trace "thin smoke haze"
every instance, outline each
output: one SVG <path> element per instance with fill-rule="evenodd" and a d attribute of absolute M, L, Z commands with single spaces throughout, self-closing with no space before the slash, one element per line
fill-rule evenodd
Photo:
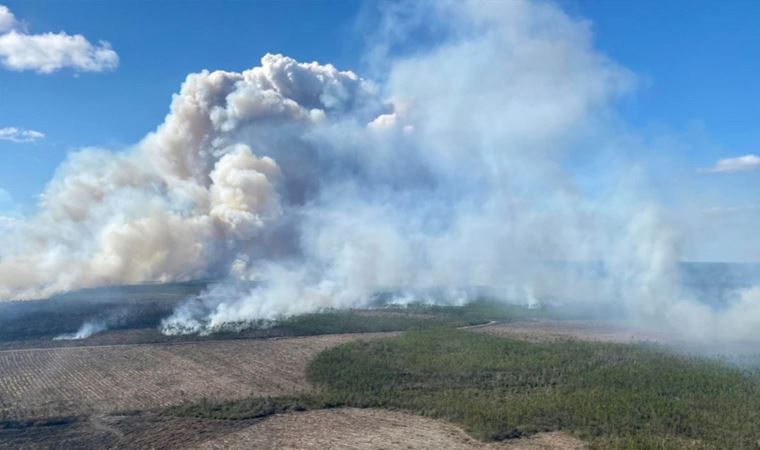
<path fill-rule="evenodd" d="M 70 155 L 46 187 L 36 215 L 15 225 L 0 247 L 0 299 L 29 299 L 80 288 L 116 284 L 213 278 L 228 279 L 177 309 L 163 324 L 165 332 L 203 332 L 236 322 L 265 320 L 322 309 L 368 306 L 378 292 L 398 291 L 400 297 L 419 297 L 435 289 L 437 302 L 465 302 L 472 287 L 486 287 L 501 298 L 530 304 L 547 299 L 561 304 L 618 309 L 634 322 L 658 325 L 693 338 L 755 339 L 760 313 L 757 290 L 746 290 L 735 304 L 717 310 L 690 297 L 679 280 L 680 236 L 648 192 L 640 170 L 611 155 L 622 126 L 615 112 L 615 101 L 635 89 L 636 76 L 595 49 L 589 27 L 546 2 L 404 2 L 409 13 L 384 17 L 385 28 L 407 30 L 427 25 L 445 37 L 440 43 L 401 55 L 390 54 L 400 36 L 377 35 L 367 53 L 379 72 L 366 77 L 323 63 L 297 61 L 284 55 L 266 54 L 259 65 L 243 72 L 205 71 L 188 75 L 162 124 L 131 149 L 118 153 L 90 148 Z M 592 194 L 581 188 L 568 166 L 578 158 L 597 161 L 609 183 Z M 603 266 L 605 270 L 590 277 L 550 262 Z M 429 18 L 428 25 L 413 21 L 416 16 Z"/>

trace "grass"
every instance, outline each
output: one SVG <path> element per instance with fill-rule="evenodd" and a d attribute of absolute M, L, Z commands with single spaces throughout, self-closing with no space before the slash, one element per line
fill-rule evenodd
<path fill-rule="evenodd" d="M 552 430 L 567 430 L 601 448 L 757 448 L 760 437 L 760 376 L 703 359 L 674 355 L 655 348 L 604 343 L 568 342 L 537 344 L 448 329 L 409 333 L 397 339 L 351 343 L 322 353 L 310 367 L 309 377 L 322 386 L 338 404 L 402 409 L 458 423 L 474 436 L 486 440 L 496 440 Z"/>
<path fill-rule="evenodd" d="M 329 407 L 326 397 L 315 395 L 303 395 L 299 396 L 267 397 L 249 397 L 244 399 L 219 402 L 220 401 L 211 401 L 205 398 L 197 402 L 181 404 L 167 408 L 162 412 L 166 415 L 189 417 L 208 418 L 220 420 L 243 420 L 260 418 L 280 413 L 318 409 L 323 409 Z"/>
<path fill-rule="evenodd" d="M 427 328 L 444 325 L 459 325 L 461 321 L 453 320 L 443 317 L 420 317 L 410 314 L 397 315 L 393 314 L 368 314 L 358 311 L 330 311 L 321 313 L 308 314 L 296 316 L 278 322 L 273 328 L 281 330 L 285 334 L 299 336 L 330 334 L 357 333 L 399 331 Z"/>
<path fill-rule="evenodd" d="M 249 418 L 286 411 L 346 406 L 397 409 L 457 423 L 472 435 L 485 441 L 515 438 L 543 431 L 561 430 L 569 432 L 589 442 L 593 448 L 650 449 L 760 449 L 760 375 L 713 361 L 673 354 L 654 347 L 570 341 L 557 343 L 533 343 L 448 328 L 409 331 L 399 337 L 349 343 L 323 352 L 310 365 L 308 377 L 319 386 L 317 392 L 296 397 L 246 400 L 218 403 L 208 402 L 185 405 L 169 410 L 171 414 L 233 419 Z"/>

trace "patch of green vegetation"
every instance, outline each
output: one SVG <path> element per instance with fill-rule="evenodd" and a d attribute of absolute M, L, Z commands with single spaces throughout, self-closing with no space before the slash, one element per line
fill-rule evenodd
<path fill-rule="evenodd" d="M 522 305 L 511 304 L 496 300 L 486 299 L 478 299 L 460 306 L 455 306 L 420 304 L 413 303 L 406 306 L 390 306 L 382 310 L 405 312 L 409 314 L 427 314 L 452 320 L 456 320 L 463 325 L 472 325 L 484 323 L 491 321 L 509 321 L 539 318 L 560 318 L 560 312 L 543 307 L 533 309 Z"/>
<path fill-rule="evenodd" d="M 309 335 L 379 332 L 400 331 L 415 329 L 421 329 L 445 325 L 457 325 L 461 322 L 457 319 L 446 317 L 421 317 L 409 314 L 398 315 L 386 312 L 346 311 L 329 311 L 328 312 L 300 315 L 289 318 L 277 323 L 276 327 L 286 331 L 290 334 L 302 336 Z"/>
<path fill-rule="evenodd" d="M 167 408 L 162 412 L 166 415 L 185 417 L 210 418 L 220 420 L 242 420 L 266 417 L 274 414 L 295 411 L 300 411 L 327 408 L 328 404 L 323 402 L 324 398 L 316 395 L 303 395 L 301 396 L 266 397 L 249 397 L 241 400 L 221 401 L 211 401 L 205 398 L 197 402 L 181 404 Z"/>
<path fill-rule="evenodd" d="M 676 355 L 653 347 L 590 342 L 532 343 L 450 329 L 409 332 L 397 338 L 351 343 L 323 352 L 310 366 L 309 378 L 322 386 L 331 403 L 355 406 L 400 409 L 457 423 L 472 435 L 484 440 L 498 440 L 523 436 L 542 431 L 566 430 L 588 441 L 596 448 L 705 448 L 724 449 L 757 448 L 760 437 L 760 375 L 703 359 Z"/>
<path fill-rule="evenodd" d="M 500 440 L 524 436 L 543 431 L 564 430 L 586 440 L 594 448 L 637 449 L 756 449 L 760 440 L 760 374 L 706 359 L 673 354 L 651 346 L 571 341 L 555 343 L 533 343 L 448 328 L 409 331 L 399 337 L 353 342 L 322 352 L 310 366 L 308 377 L 320 387 L 317 392 L 294 397 L 248 399 L 221 403 L 205 402 L 185 405 L 169 410 L 170 414 L 227 419 L 253 418 L 286 411 L 351 406 L 402 410 L 459 424 L 470 434 L 483 440 Z"/>
<path fill-rule="evenodd" d="M 456 327 L 484 324 L 493 321 L 501 321 L 516 320 L 546 316 L 548 312 L 542 309 L 529 309 L 525 307 L 487 300 L 477 300 L 462 306 L 447 306 L 416 304 L 405 306 L 393 306 L 371 310 L 334 310 L 318 313 L 294 316 L 276 323 L 272 328 L 288 335 L 308 335 L 400 331 L 427 329 L 445 326 Z"/>
<path fill-rule="evenodd" d="M 298 315 L 276 321 L 228 323 L 208 334 L 202 336 L 190 335 L 193 339 L 237 339 L 302 336 L 333 334 L 385 332 L 429 329 L 443 326 L 458 327 L 486 324 L 492 321 L 501 322 L 543 317 L 560 317 L 556 311 L 545 309 L 530 309 L 526 307 L 490 300 L 477 300 L 461 306 L 446 306 L 422 304 L 413 304 L 405 306 L 392 305 L 375 309 L 329 310 L 314 313 Z"/>

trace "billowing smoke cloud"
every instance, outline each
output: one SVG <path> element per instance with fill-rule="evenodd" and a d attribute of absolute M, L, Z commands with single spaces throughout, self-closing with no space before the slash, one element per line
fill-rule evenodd
<path fill-rule="evenodd" d="M 190 75 L 172 102 L 171 112 L 162 125 L 131 150 L 118 154 L 91 148 L 71 155 L 59 168 L 42 195 L 39 214 L 26 222 L 21 234 L 5 241 L 0 268 L 0 298 L 32 298 L 82 287 L 148 281 L 180 280 L 225 275 L 233 268 L 247 267 L 252 260 L 290 254 L 296 243 L 288 222 L 296 219 L 297 210 L 315 196 L 323 173 L 319 146 L 309 136 L 321 127 L 360 120 L 362 115 L 383 111 L 376 87 L 351 73 L 316 64 L 300 64 L 280 55 L 266 55 L 261 66 L 242 73 L 216 72 Z"/>
<path fill-rule="evenodd" d="M 381 292 L 396 292 L 403 298 L 434 295 L 442 301 L 461 302 L 474 287 L 534 305 L 535 300 L 615 308 L 635 320 L 667 325 L 696 336 L 720 336 L 733 308 L 719 313 L 690 299 L 680 287 L 677 265 L 680 243 L 661 208 L 649 198 L 641 172 L 621 157 L 619 133 L 625 132 L 614 114 L 614 101 L 636 83 L 632 74 L 594 50 L 588 26 L 545 2 L 465 2 L 404 3 L 417 13 L 386 17 L 383 26 L 405 31 L 420 24 L 392 23 L 424 14 L 438 38 L 433 43 L 396 57 L 386 54 L 394 43 L 380 42 L 370 54 L 389 57 L 377 84 L 326 64 L 300 63 L 282 55 L 264 55 L 260 66 L 241 73 L 206 71 L 188 76 L 162 125 L 130 150 L 119 154 L 91 148 L 71 155 L 45 189 L 38 215 L 25 222 L 0 250 L 0 298 L 31 298 L 88 286 L 215 277 L 229 280 L 179 308 L 163 325 L 166 332 L 205 331 L 236 322 L 270 319 L 324 308 L 368 305 Z M 577 177 L 580 163 L 598 168 L 592 188 Z M 699 319 L 700 329 L 682 326 Z M 759 322 L 759 314 L 741 320 Z"/>

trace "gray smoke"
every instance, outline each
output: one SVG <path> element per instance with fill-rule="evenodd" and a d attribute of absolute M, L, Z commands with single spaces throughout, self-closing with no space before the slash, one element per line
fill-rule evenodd
<path fill-rule="evenodd" d="M 165 122 L 129 151 L 116 153 L 91 148 L 70 155 L 44 191 L 37 215 L 17 225 L 0 252 L 0 298 L 33 298 L 78 288 L 113 284 L 223 277 L 229 280 L 183 306 L 163 322 L 165 332 L 200 332 L 239 322 L 265 320 L 322 309 L 367 306 L 378 292 L 394 291 L 407 300 L 434 289 L 440 301 L 462 302 L 472 287 L 484 287 L 504 297 L 534 305 L 537 298 L 586 307 L 607 306 L 623 311 L 633 321 L 664 326 L 695 338 L 752 337 L 760 322 L 756 291 L 748 291 L 735 306 L 718 311 L 695 301 L 682 290 L 678 273 L 680 238 L 650 194 L 640 168 L 621 155 L 636 154 L 619 135 L 629 133 L 614 112 L 615 100 L 635 87 L 635 76 L 594 49 L 589 26 L 545 2 L 404 2 L 383 19 L 381 30 L 405 30 L 378 36 L 368 54 L 383 61 L 375 83 L 329 65 L 299 62 L 281 55 L 265 55 L 259 66 L 240 73 L 219 71 L 190 74 L 174 98 Z M 406 35 L 414 36 L 421 16 L 441 39 L 399 56 L 390 51 Z M 560 263 L 604 266 L 603 275 L 577 274 Z M 592 189 L 578 176 L 578 165 L 597 170 Z"/>

